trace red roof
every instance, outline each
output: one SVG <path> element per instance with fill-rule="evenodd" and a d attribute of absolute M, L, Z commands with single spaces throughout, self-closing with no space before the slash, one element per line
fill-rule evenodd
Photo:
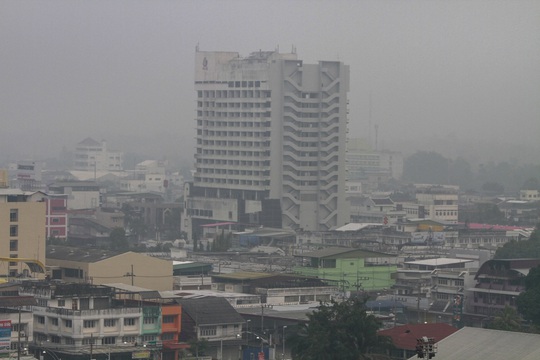
<path fill-rule="evenodd" d="M 378 336 L 390 336 L 395 347 L 399 349 L 414 350 L 417 343 L 417 339 L 425 336 L 429 338 L 434 338 L 436 343 L 441 340 L 459 330 L 458 329 L 447 324 L 443 323 L 430 323 L 426 324 L 409 324 L 378 331 Z"/>

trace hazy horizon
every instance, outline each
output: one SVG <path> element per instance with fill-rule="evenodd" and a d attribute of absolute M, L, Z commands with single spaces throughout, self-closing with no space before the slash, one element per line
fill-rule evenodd
<path fill-rule="evenodd" d="M 0 3 L 0 77 L 2 81 L 0 101 L 0 163 L 25 158 L 55 157 L 63 147 L 71 148 L 84 138 L 105 139 L 111 148 L 158 157 L 177 157 L 181 163 L 193 160 L 195 99 L 193 77 L 195 45 L 206 51 L 238 51 L 242 56 L 261 49 L 289 52 L 294 44 L 300 59 L 310 63 L 320 60 L 341 60 L 350 66 L 350 137 L 374 139 L 373 127 L 378 125 L 378 147 L 408 153 L 418 150 L 438 150 L 445 156 L 458 157 L 465 153 L 482 161 L 512 158 L 526 162 L 538 161 L 540 124 L 540 1 L 308 1 L 304 0 L 232 1 L 131 1 L 43 1 L 5 0 Z"/>

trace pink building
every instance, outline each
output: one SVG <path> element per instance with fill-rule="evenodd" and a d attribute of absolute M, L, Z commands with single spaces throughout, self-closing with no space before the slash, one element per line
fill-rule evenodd
<path fill-rule="evenodd" d="M 46 205 L 46 234 L 47 238 L 53 237 L 65 240 L 67 236 L 68 221 L 67 208 L 67 195 L 50 195 L 45 199 Z"/>

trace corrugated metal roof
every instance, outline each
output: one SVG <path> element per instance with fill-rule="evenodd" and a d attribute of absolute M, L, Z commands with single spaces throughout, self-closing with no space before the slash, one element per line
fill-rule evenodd
<path fill-rule="evenodd" d="M 32 296 L 2 296 L 4 297 L 0 297 L 0 307 L 11 307 L 28 306 L 37 305 L 37 303 L 34 297 Z"/>
<path fill-rule="evenodd" d="M 502 331 L 479 328 L 474 328 L 466 327 L 438 342 L 438 351 L 434 359 L 455 360 L 507 360 L 511 359 L 530 360 L 535 360 L 540 359 L 540 335 L 527 333 Z M 416 355 L 410 359 L 417 359 Z"/>
<path fill-rule="evenodd" d="M 388 257 L 395 257 L 395 255 L 388 254 L 375 252 L 367 250 L 350 248 L 329 247 L 329 248 L 319 250 L 295 256 L 299 257 L 320 258 L 365 258 Z"/>

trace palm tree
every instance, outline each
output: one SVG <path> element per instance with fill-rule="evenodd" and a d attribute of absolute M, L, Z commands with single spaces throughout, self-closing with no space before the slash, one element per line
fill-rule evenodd
<path fill-rule="evenodd" d="M 490 329 L 509 331 L 522 331 L 521 321 L 521 317 L 513 307 L 507 306 L 504 309 L 498 312 L 489 326 Z"/>

